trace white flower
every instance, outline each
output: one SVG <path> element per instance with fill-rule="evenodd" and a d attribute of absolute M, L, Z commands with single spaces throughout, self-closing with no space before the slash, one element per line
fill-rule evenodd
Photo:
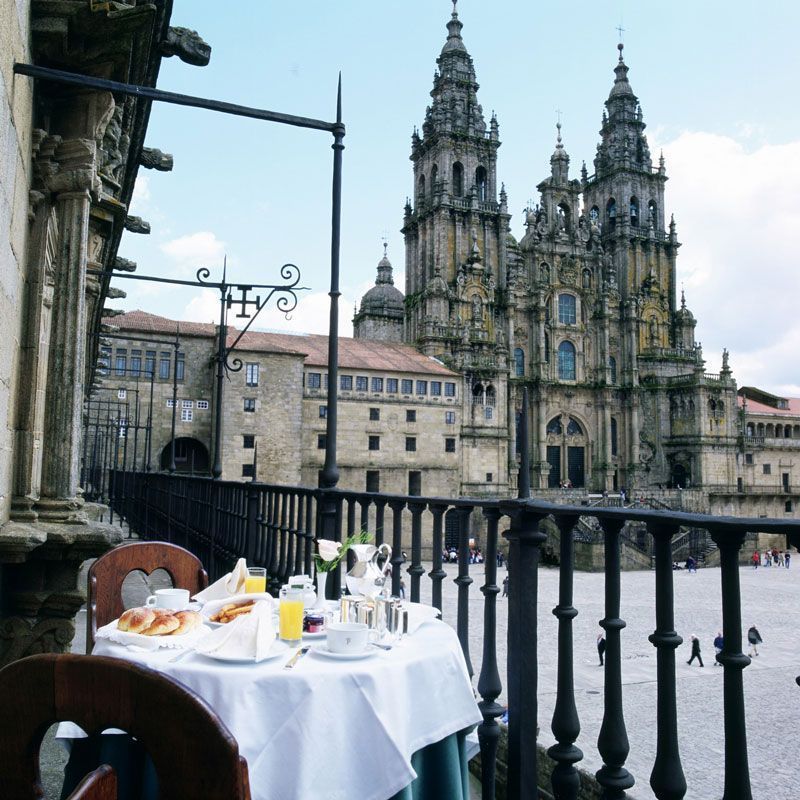
<path fill-rule="evenodd" d="M 336 560 L 340 557 L 340 551 L 342 547 L 342 543 L 324 539 L 321 539 L 317 541 L 318 547 L 318 553 L 322 561 L 329 562 Z"/>

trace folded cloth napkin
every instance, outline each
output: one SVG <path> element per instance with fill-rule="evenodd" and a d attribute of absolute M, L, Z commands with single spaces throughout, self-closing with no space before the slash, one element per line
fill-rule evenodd
<path fill-rule="evenodd" d="M 438 619 L 441 616 L 439 610 L 435 607 L 420 603 L 409 602 L 403 605 L 408 611 L 408 634 L 412 634 L 424 623 Z"/>
<path fill-rule="evenodd" d="M 209 600 L 223 599 L 236 594 L 244 593 L 247 574 L 247 566 L 246 559 L 240 558 L 237 562 L 232 572 L 227 574 L 197 594 L 192 598 L 206 604 Z"/>
<path fill-rule="evenodd" d="M 250 613 L 241 616 L 215 630 L 196 645 L 195 650 L 200 653 L 224 658 L 260 661 L 267 657 L 275 643 L 275 629 L 271 602 L 258 601 Z"/>

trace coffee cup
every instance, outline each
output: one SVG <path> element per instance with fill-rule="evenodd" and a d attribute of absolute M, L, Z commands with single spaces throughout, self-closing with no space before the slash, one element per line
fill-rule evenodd
<path fill-rule="evenodd" d="M 350 655 L 362 653 L 366 648 L 370 640 L 377 640 L 377 632 L 369 629 L 368 624 L 355 622 L 333 622 L 328 625 L 327 632 L 327 646 L 329 651 L 337 654 Z"/>
<path fill-rule="evenodd" d="M 189 605 L 190 597 L 190 593 L 187 589 L 174 588 L 158 589 L 146 599 L 145 605 L 149 607 L 153 607 L 176 610 L 183 610 Z"/>

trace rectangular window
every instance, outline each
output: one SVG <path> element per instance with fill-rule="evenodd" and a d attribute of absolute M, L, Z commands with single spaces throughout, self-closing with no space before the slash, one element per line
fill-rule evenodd
<path fill-rule="evenodd" d="M 185 376 L 185 354 L 178 352 L 176 358 L 176 379 L 180 381 L 184 380 Z"/>
<path fill-rule="evenodd" d="M 243 403 L 243 408 L 245 412 L 251 413 L 255 412 L 256 408 L 256 400 L 253 398 L 244 398 Z"/>
<path fill-rule="evenodd" d="M 452 453 L 456 452 L 456 439 L 452 437 L 446 437 L 445 440 L 445 452 Z"/>
<path fill-rule="evenodd" d="M 259 383 L 259 363 L 246 363 L 246 386 L 251 387 L 257 387 Z"/>
<path fill-rule="evenodd" d="M 763 464 L 763 474 L 767 475 L 771 474 L 771 464 Z"/>
<path fill-rule="evenodd" d="M 327 406 L 325 405 L 320 405 L 319 408 L 319 418 L 327 418 Z"/>
<path fill-rule="evenodd" d="M 328 388 L 328 373 L 324 373 L 326 374 L 323 374 L 323 387 L 326 391 Z"/>
<path fill-rule="evenodd" d="M 745 456 L 745 464 L 750 465 L 754 464 L 753 463 L 753 454 L 751 453 L 746 453 Z"/>
<path fill-rule="evenodd" d="M 138 378 L 141 374 L 142 368 L 142 350 L 131 350 L 131 360 L 130 365 L 131 371 L 131 375 Z"/>
<path fill-rule="evenodd" d="M 349 375 L 341 375 L 340 378 L 340 389 L 343 391 L 351 391 L 353 388 L 353 377 Z"/>
<path fill-rule="evenodd" d="M 242 464 L 242 477 L 254 477 L 254 464 L 250 463 L 248 464 Z"/>
<path fill-rule="evenodd" d="M 380 492 L 380 472 L 377 470 L 366 470 L 366 492 Z"/>
<path fill-rule="evenodd" d="M 487 473 L 486 474 L 486 482 L 489 483 L 493 482 L 493 473 L 489 472 Z"/>
<path fill-rule="evenodd" d="M 181 407 L 185 409 L 189 409 L 193 408 L 193 404 L 194 405 L 192 400 L 182 400 L 181 403 Z"/>
<path fill-rule="evenodd" d="M 163 352 L 161 354 L 159 365 L 159 378 L 164 379 L 169 379 L 171 372 L 171 354 Z"/>
<path fill-rule="evenodd" d="M 782 487 L 784 492 L 790 492 L 790 473 L 782 473 Z"/>
<path fill-rule="evenodd" d="M 127 396 L 127 390 L 124 388 L 119 388 L 117 393 L 118 399 L 123 400 L 125 400 Z"/>
<path fill-rule="evenodd" d="M 125 376 L 127 369 L 127 350 L 123 348 L 119 348 L 116 350 L 115 369 L 116 376 Z"/>
<path fill-rule="evenodd" d="M 190 408 L 183 408 L 181 411 L 181 422 L 189 422 L 193 421 L 193 410 Z"/>
<path fill-rule="evenodd" d="M 417 447 L 416 446 L 417 442 L 416 437 L 405 437 L 405 448 L 406 452 L 416 452 Z"/>
<path fill-rule="evenodd" d="M 356 376 L 356 391 L 365 392 L 368 390 L 368 378 L 365 376 Z"/>
<path fill-rule="evenodd" d="M 166 407 L 168 408 L 172 408 L 174 407 L 174 403 L 173 399 L 167 399 L 166 402 Z"/>
<path fill-rule="evenodd" d="M 445 420 L 446 424 L 456 424 L 456 413 L 453 411 L 446 411 L 445 414 Z"/>
<path fill-rule="evenodd" d="M 430 381 L 430 392 L 431 396 L 441 396 L 442 392 L 442 385 L 441 381 Z"/>
<path fill-rule="evenodd" d="M 413 391 L 413 381 L 409 379 L 401 379 L 401 394 L 411 394 Z"/>
<path fill-rule="evenodd" d="M 369 409 L 369 421 L 380 421 L 380 409 L 374 407 Z"/>
<path fill-rule="evenodd" d="M 308 388 L 313 389 L 317 389 L 321 388 L 321 373 L 308 373 Z"/>
<path fill-rule="evenodd" d="M 372 435 L 368 437 L 368 449 L 371 451 L 376 451 L 380 450 L 380 437 L 376 435 Z"/>
<path fill-rule="evenodd" d="M 209 407 L 209 401 L 205 400 L 197 400 L 196 403 L 196 408 L 199 410 L 207 410 Z"/>
<path fill-rule="evenodd" d="M 558 311 L 560 324 L 572 325 L 576 325 L 576 299 L 574 295 L 568 294 L 561 294 L 558 298 Z"/>
<path fill-rule="evenodd" d="M 100 375 L 107 375 L 112 361 L 112 348 L 107 346 L 100 347 L 100 356 L 98 360 L 98 370 Z"/>
<path fill-rule="evenodd" d="M 450 397 L 456 397 L 456 384 L 453 382 L 445 382 L 444 386 L 445 390 L 445 396 Z"/>
<path fill-rule="evenodd" d="M 248 435 L 243 435 L 243 449 L 254 449 L 255 445 L 255 435 L 251 434 L 246 434 Z"/>
<path fill-rule="evenodd" d="M 793 509 L 793 505 L 791 500 L 787 500 L 789 501 L 785 501 L 785 512 L 787 513 L 791 513 Z"/>
<path fill-rule="evenodd" d="M 486 406 L 484 410 L 485 419 L 488 420 L 492 420 L 493 418 L 493 408 L 490 406 Z"/>
<path fill-rule="evenodd" d="M 422 494 L 421 479 L 422 472 L 418 471 L 409 471 L 408 480 L 408 494 L 411 496 L 418 496 Z"/>
<path fill-rule="evenodd" d="M 318 434 L 317 441 L 317 449 L 326 449 L 326 445 L 327 439 L 326 434 Z"/>
<path fill-rule="evenodd" d="M 417 421 L 416 410 L 408 409 L 406 411 L 406 422 L 412 423 Z"/>
<path fill-rule="evenodd" d="M 416 393 L 419 395 L 426 395 L 428 388 L 428 382 L 424 380 L 417 380 L 416 385 Z"/>
<path fill-rule="evenodd" d="M 398 379 L 394 378 L 388 378 L 386 382 L 386 393 L 396 394 L 398 391 Z"/>
<path fill-rule="evenodd" d="M 118 438 L 122 439 L 126 438 L 127 430 L 127 419 L 123 418 L 119 420 L 118 426 L 119 424 L 118 431 Z"/>
<path fill-rule="evenodd" d="M 383 386 L 384 382 L 383 378 L 379 377 L 373 377 L 371 380 L 371 391 L 376 393 L 383 392 Z"/>
<path fill-rule="evenodd" d="M 145 356 L 145 363 L 144 368 L 146 377 L 154 376 L 155 371 L 156 357 L 156 351 L 146 351 Z"/>

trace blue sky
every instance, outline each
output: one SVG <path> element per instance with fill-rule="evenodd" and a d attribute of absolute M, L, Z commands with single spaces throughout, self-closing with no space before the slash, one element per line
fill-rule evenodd
<path fill-rule="evenodd" d="M 797 104 L 799 4 L 788 0 L 755 5 L 738 1 L 545 3 L 528 0 L 459 0 L 465 44 L 474 59 L 485 116 L 495 110 L 500 124 L 499 178 L 507 187 L 514 235 L 522 236 L 522 210 L 549 169 L 558 108 L 573 176 L 594 157 L 603 105 L 613 81 L 619 23 L 623 26 L 630 81 L 641 102 L 652 152 L 665 151 L 668 177 L 666 208 L 675 215 L 682 246 L 677 266 L 710 370 L 719 370 L 722 347 L 731 350 L 731 364 L 737 381 L 800 397 L 800 321 L 794 311 L 800 288 L 796 234 L 800 227 L 800 112 Z M 410 135 L 422 121 L 452 5 L 448 0 L 222 3 L 211 0 L 174 0 L 173 24 L 196 29 L 213 47 L 210 66 L 196 69 L 173 58 L 162 62 L 160 88 L 324 119 L 334 117 L 337 74 L 342 70 L 345 125 L 341 332 L 348 336 L 354 301 L 373 283 L 385 233 L 398 287 L 403 288 L 402 208 L 411 190 Z M 159 104 L 151 117 L 146 144 L 175 154 L 172 174 L 141 170 L 132 211 L 151 222 L 151 236 L 125 234 L 119 254 L 139 262 L 138 273 L 189 278 L 200 265 L 219 270 L 227 253 L 230 276 L 241 281 L 273 283 L 285 261 L 299 265 L 307 291 L 290 321 L 265 308 L 261 327 L 326 333 L 330 229 L 331 135 Z M 140 308 L 175 318 L 209 321 L 216 316 L 213 296 L 199 291 L 167 288 L 119 279 L 116 284 L 130 295 L 113 307 Z"/>

